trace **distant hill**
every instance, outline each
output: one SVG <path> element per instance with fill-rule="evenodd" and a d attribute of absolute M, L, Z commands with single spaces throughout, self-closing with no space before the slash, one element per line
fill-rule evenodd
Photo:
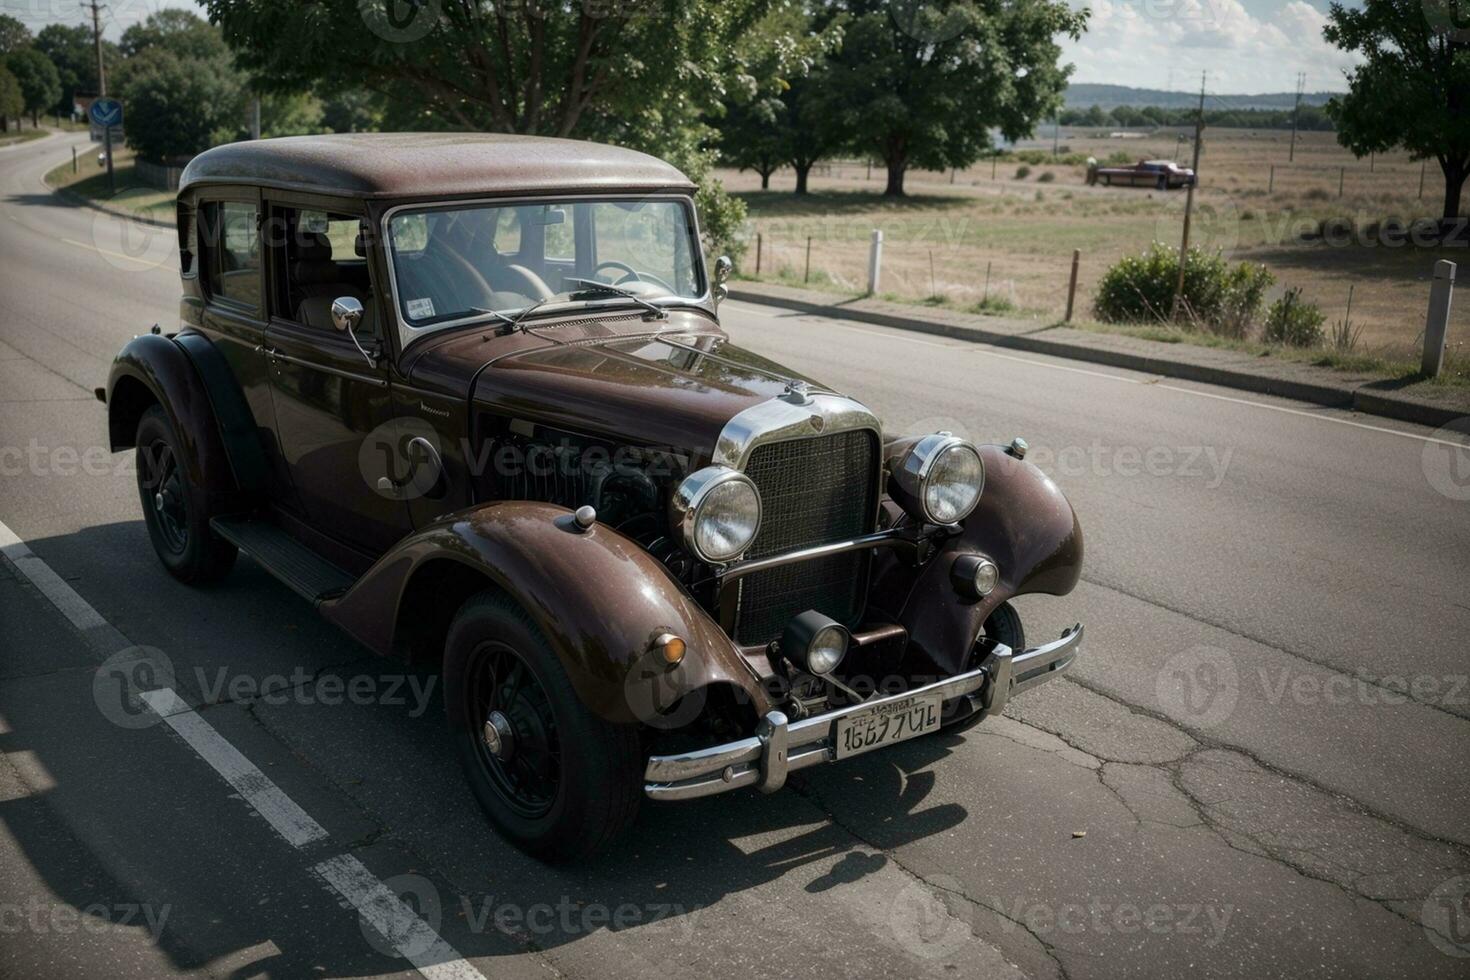
<path fill-rule="evenodd" d="M 1137 107 L 1186 108 L 1198 105 L 1198 92 L 1155 90 L 1116 85 L 1084 83 L 1074 83 L 1069 85 L 1065 94 L 1065 107 L 1083 109 L 1096 105 L 1105 110 L 1121 106 Z M 1295 92 L 1266 93 L 1249 95 L 1214 95 L 1207 92 L 1206 107 L 1217 109 L 1291 109 L 1295 101 Z M 1324 105 L 1336 92 L 1310 92 L 1303 95 L 1303 105 Z"/>

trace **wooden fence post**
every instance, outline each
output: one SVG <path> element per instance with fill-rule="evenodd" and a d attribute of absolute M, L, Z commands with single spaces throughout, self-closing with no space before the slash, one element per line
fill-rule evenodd
<path fill-rule="evenodd" d="M 869 273 L 869 282 L 868 295 L 876 295 L 880 285 L 882 266 L 882 255 L 884 236 L 883 230 L 873 230 L 870 248 Z"/>
<path fill-rule="evenodd" d="M 1339 198 L 1343 197 L 1345 178 L 1345 167 L 1340 167 Z"/>
<path fill-rule="evenodd" d="M 1074 249 L 1073 254 L 1067 298 L 1065 321 L 1070 323 L 1073 317 L 1075 297 L 1078 279 L 1081 253 L 1080 249 Z"/>
<path fill-rule="evenodd" d="M 806 244 L 806 257 L 805 266 L 804 283 L 809 283 L 810 279 L 811 263 L 811 257 L 812 237 L 808 236 Z"/>
<path fill-rule="evenodd" d="M 757 237 L 756 272 L 757 278 L 761 273 L 762 267 L 763 235 L 758 233 Z"/>
<path fill-rule="evenodd" d="M 1274 178 L 1275 166 L 1274 164 L 1270 166 L 1270 171 L 1268 181 L 1268 194 L 1273 193 L 1274 191 Z"/>

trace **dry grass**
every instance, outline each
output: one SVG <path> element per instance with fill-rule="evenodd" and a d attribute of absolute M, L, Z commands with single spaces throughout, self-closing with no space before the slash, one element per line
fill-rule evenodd
<path fill-rule="evenodd" d="M 63 189 L 87 198 L 118 212 L 161 220 L 171 220 L 176 197 L 175 192 L 144 186 L 134 173 L 134 153 L 122 147 L 114 149 L 114 174 L 117 191 L 114 195 L 109 188 L 105 167 L 97 162 L 97 154 L 93 151 L 78 156 L 78 172 L 73 173 L 71 161 L 56 167 L 46 174 L 45 181 L 50 186 Z"/>
<path fill-rule="evenodd" d="M 1083 166 L 1045 165 L 1018 181 L 1014 162 L 986 163 L 959 174 L 911 173 L 908 199 L 895 202 L 881 198 L 882 172 L 857 163 L 835 164 L 812 178 L 813 194 L 802 200 L 790 194 L 791 176 L 777 175 L 770 192 L 760 192 L 754 175 L 725 173 L 727 184 L 749 202 L 754 230 L 762 235 L 761 276 L 801 284 L 806 274 L 806 238 L 812 238 L 812 286 L 853 293 L 865 290 L 869 235 L 877 227 L 885 232 L 883 292 L 918 302 L 937 294 L 959 308 L 998 298 L 1041 320 L 1054 320 L 1063 312 L 1072 249 L 1082 250 L 1077 309 L 1088 312 L 1097 281 L 1111 263 L 1158 240 L 1178 244 L 1182 227 L 1185 193 L 1085 186 Z M 1326 133 L 1300 134 L 1294 162 L 1288 163 L 1289 132 L 1221 130 L 1206 134 L 1191 241 L 1239 260 L 1263 262 L 1277 277 L 1276 295 L 1290 287 L 1321 307 L 1329 324 L 1345 317 L 1349 286 L 1355 286 L 1351 322 L 1361 330 L 1356 353 L 1372 360 L 1417 360 L 1434 260 L 1466 261 L 1467 249 L 1382 245 L 1372 235 L 1354 234 L 1346 244 L 1303 243 L 1300 236 L 1326 218 L 1348 217 L 1359 228 L 1389 217 L 1404 219 L 1438 215 L 1442 184 L 1432 163 L 1419 199 L 1420 164 L 1399 155 L 1358 162 Z M 1115 153 L 1187 160 L 1193 150 L 1168 131 L 1137 141 L 1063 134 L 1066 149 L 1104 159 Z M 1470 302 L 1455 303 L 1449 343 L 1454 350 L 1470 349 Z M 1055 172 L 1056 182 L 1037 185 L 1041 172 Z M 755 274 L 753 248 L 742 272 Z"/>

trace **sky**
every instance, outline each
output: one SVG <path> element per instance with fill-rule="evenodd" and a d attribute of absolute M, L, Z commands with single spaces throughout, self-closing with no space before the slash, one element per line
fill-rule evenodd
<path fill-rule="evenodd" d="M 1260 93 L 1295 90 L 1297 72 L 1306 72 L 1308 91 L 1344 91 L 1343 72 L 1353 61 L 1322 40 L 1321 29 L 1327 17 L 1325 0 L 1070 0 L 1074 7 L 1088 6 L 1093 10 L 1089 29 L 1080 42 L 1064 42 L 1063 59 L 1076 65 L 1073 80 L 1175 90 L 1197 90 L 1201 71 L 1208 71 L 1207 89 L 1216 94 Z M 34 31 L 51 22 L 84 23 L 89 16 L 83 0 L 0 0 L 0 9 L 26 22 Z M 106 35 L 115 39 L 124 28 L 162 7 L 200 8 L 193 0 L 105 0 Z"/>

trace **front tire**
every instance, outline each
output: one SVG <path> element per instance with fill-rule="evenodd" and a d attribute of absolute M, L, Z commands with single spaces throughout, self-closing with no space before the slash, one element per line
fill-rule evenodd
<path fill-rule="evenodd" d="M 987 639 L 991 639 L 1008 646 L 1017 653 L 1025 650 L 1025 638 L 1024 629 L 1019 615 L 1010 603 L 1006 602 L 996 607 L 984 623 L 981 635 Z M 982 720 L 982 714 L 976 712 L 943 729 L 946 733 L 961 734 L 972 728 Z M 974 661 L 971 668 L 978 666 L 981 656 L 977 645 Z"/>
<path fill-rule="evenodd" d="M 561 663 L 534 622 L 519 605 L 503 594 L 487 591 L 472 598 L 460 609 L 449 629 L 444 664 L 445 706 L 451 734 L 472 792 L 489 819 L 506 838 L 530 855 L 552 863 L 575 861 L 595 854 L 631 825 L 641 802 L 644 761 L 637 729 L 600 720 L 583 705 Z"/>
<path fill-rule="evenodd" d="M 205 493 L 192 485 L 187 472 L 187 460 L 180 440 L 163 408 L 156 404 L 145 410 L 140 419 L 135 440 L 137 479 L 142 507 L 151 542 L 161 562 L 174 577 L 188 584 L 201 585 L 222 579 L 232 568 L 237 556 L 236 547 L 215 535 L 209 525 L 211 515 Z"/>

